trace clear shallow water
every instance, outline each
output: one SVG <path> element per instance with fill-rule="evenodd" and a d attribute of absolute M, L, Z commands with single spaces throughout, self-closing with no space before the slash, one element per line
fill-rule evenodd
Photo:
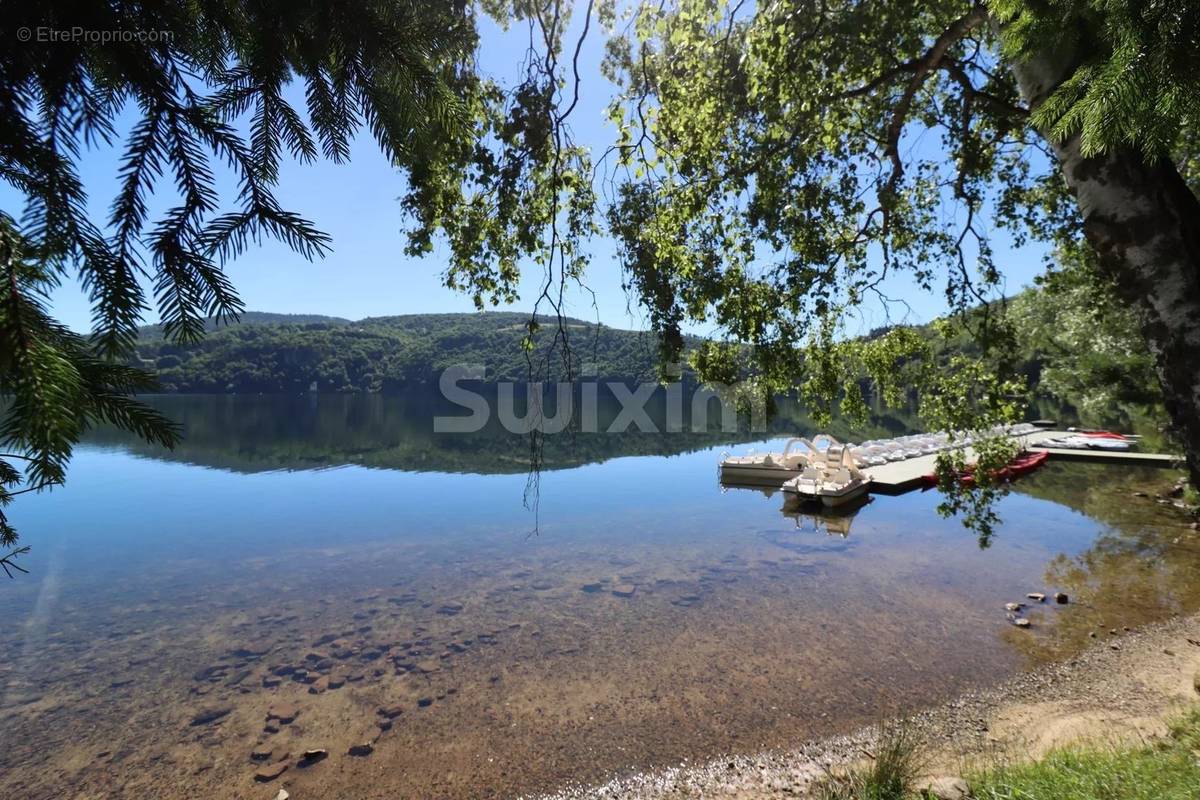
<path fill-rule="evenodd" d="M 603 778 L 617 771 L 793 743 L 801 738 L 844 730 L 1075 651 L 1093 630 L 1139 624 L 1200 605 L 1200 549 L 1181 518 L 1130 492 L 1165 475 L 1055 464 L 1022 483 L 1002 504 L 1005 523 L 987 551 L 956 523 L 936 516 L 936 493 L 877 498 L 850 517 L 831 522 L 781 513 L 781 497 L 716 485 L 717 437 L 601 437 L 554 451 L 562 467 L 542 474 L 538 531 L 522 502 L 521 443 L 492 433 L 446 441 L 431 436 L 424 407 L 397 412 L 372 399 L 320 398 L 303 420 L 291 400 L 164 400 L 189 422 L 189 443 L 169 458 L 103 434 L 77 454 L 67 488 L 13 506 L 31 555 L 31 575 L 0 586 L 0 611 L 11 623 L 0 634 L 0 797 L 272 797 L 281 781 L 297 797 L 500 797 Z M 1071 605 L 1035 608 L 1030 632 L 1008 626 L 1002 605 L 1034 591 L 1071 593 Z M 270 787 L 254 782 L 256 746 L 293 765 Z M 265 733 L 269 708 L 287 702 L 299 712 L 294 721 Z M 306 769 L 294 762 L 309 747 L 328 748 L 331 757 Z M 351 758 L 348 747 L 374 739 L 371 756 Z M 381 733 L 379 708 L 402 712 Z M 191 724 L 205 710 L 226 712 L 212 723 Z"/>

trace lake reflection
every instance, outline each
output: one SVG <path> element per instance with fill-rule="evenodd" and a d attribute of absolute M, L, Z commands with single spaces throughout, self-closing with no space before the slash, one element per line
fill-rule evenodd
<path fill-rule="evenodd" d="M 820 518 L 785 510 L 779 493 L 720 489 L 715 477 L 722 434 L 604 437 L 555 450 L 556 469 L 542 475 L 538 526 L 524 505 L 520 442 L 491 433 L 450 443 L 429 434 L 427 405 L 410 413 L 369 398 L 171 398 L 191 437 L 171 461 L 107 435 L 78 452 L 67 488 L 13 507 L 32 552 L 30 576 L 0 586 L 0 610 L 11 623 L 0 634 L 0 797 L 272 797 L 280 784 L 300 798 L 508 796 L 603 778 L 617 771 L 774 746 L 847 729 L 1074 651 L 1096 626 L 1132 626 L 1200 605 L 1199 547 L 1182 519 L 1129 492 L 1166 474 L 1051 464 L 1001 503 L 1005 523 L 986 552 L 957 523 L 938 518 L 934 493 L 877 498 L 848 516 Z M 1078 602 L 1037 609 L 1032 631 L 1019 631 L 1005 622 L 1003 603 L 1060 588 Z M 255 782 L 255 771 L 286 756 L 289 769 L 267 786 Z M 302 769 L 298 755 L 310 747 L 328 748 L 330 758 Z M 267 716 L 293 704 L 290 724 Z M 350 756 L 349 748 L 371 742 L 369 755 Z"/>

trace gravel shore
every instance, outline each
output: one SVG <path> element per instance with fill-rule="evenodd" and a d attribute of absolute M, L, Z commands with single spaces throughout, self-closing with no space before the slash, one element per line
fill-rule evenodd
<path fill-rule="evenodd" d="M 1151 738 L 1166 732 L 1165 720 L 1196 695 L 1200 656 L 1200 613 L 1149 626 L 1108 641 L 1101 640 L 1071 660 L 1014 676 L 1000 685 L 968 693 L 905 719 L 925 744 L 924 760 L 930 774 L 953 774 L 971 761 L 1018 758 L 1038 755 L 1051 747 L 1083 738 L 1111 740 Z M 538 800 L 679 800 L 683 798 L 728 797 L 748 799 L 804 796 L 811 784 L 827 772 L 871 756 L 876 730 L 864 728 L 849 735 L 806 742 L 789 751 L 717 758 L 702 764 L 681 764 L 671 768 L 618 777 L 603 785 L 570 787 Z"/>

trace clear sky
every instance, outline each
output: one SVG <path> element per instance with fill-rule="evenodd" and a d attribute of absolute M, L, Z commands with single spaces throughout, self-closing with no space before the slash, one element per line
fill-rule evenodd
<path fill-rule="evenodd" d="M 278 243 L 263 242 L 226 267 L 248 310 L 288 313 L 320 313 L 350 318 L 424 312 L 473 311 L 470 300 L 443 287 L 441 277 L 444 261 L 439 251 L 421 259 L 404 256 L 404 224 L 398 199 L 405 191 L 404 177 L 385 160 L 367 133 L 354 142 L 350 162 L 338 165 L 323 161 L 307 166 L 292 162 L 284 164 L 277 194 L 284 207 L 299 212 L 333 237 L 332 254 L 312 264 Z M 576 291 L 569 299 L 568 313 L 619 327 L 645 328 L 642 315 L 621 289 L 621 276 L 611 242 L 603 238 L 593 241 L 587 283 L 596 294 L 596 309 L 590 296 Z M 574 135 L 598 156 L 614 137 L 602 114 L 614 90 L 599 74 L 602 38 L 594 24 L 581 59 L 581 101 L 570 119 Z M 120 149 L 103 148 L 84 153 L 80 170 L 96 219 L 106 219 L 116 188 Z M 502 80 L 513 74 L 528 42 L 525 30 L 502 32 L 485 21 L 480 68 Z M 1027 285 L 1041 269 L 1042 248 L 1013 249 L 999 233 L 994 240 L 997 260 L 1005 272 L 1007 294 Z M 53 310 L 63 322 L 80 331 L 89 328 L 90 305 L 77 284 L 63 286 L 52 298 Z M 887 285 L 888 293 L 910 303 L 917 321 L 925 321 L 941 313 L 945 305 L 940 293 L 925 295 L 901 277 Z M 540 270 L 526 268 L 521 301 L 511 308 L 528 312 L 536 295 Z M 22 200 L 15 189 L 0 182 L 0 207 L 16 216 Z M 174 188 L 164 180 L 164 194 L 151 201 L 151 212 L 168 207 L 174 200 Z M 883 322 L 882 315 L 868 313 L 863 328 Z M 225 180 L 221 187 L 234 197 L 233 181 Z M 302 94 L 296 92 L 296 107 L 303 110 Z"/>

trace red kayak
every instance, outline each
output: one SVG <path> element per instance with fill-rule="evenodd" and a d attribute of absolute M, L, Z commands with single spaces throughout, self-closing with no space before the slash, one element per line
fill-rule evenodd
<path fill-rule="evenodd" d="M 1080 430 L 1068 429 L 1074 435 L 1095 438 L 1105 438 L 1124 441 L 1128 441 L 1128 437 L 1122 434 L 1114 432 L 1102 430 Z"/>
<path fill-rule="evenodd" d="M 1013 459 L 1009 464 L 995 472 L 995 476 L 999 482 L 1008 482 L 1037 469 L 1044 464 L 1049 457 L 1049 452 L 1025 452 Z M 960 483 L 965 486 L 971 486 L 975 483 L 974 465 L 969 465 L 959 477 Z M 926 488 L 935 487 L 938 483 L 937 473 L 930 473 L 922 477 Z"/>

